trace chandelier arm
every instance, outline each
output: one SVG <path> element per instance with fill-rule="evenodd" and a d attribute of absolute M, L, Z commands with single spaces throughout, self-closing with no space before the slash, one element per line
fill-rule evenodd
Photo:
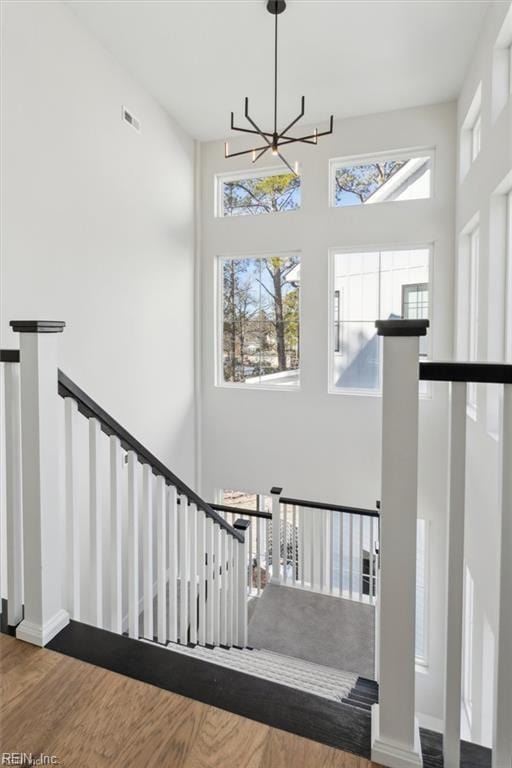
<path fill-rule="evenodd" d="M 327 130 L 319 132 L 318 131 L 312 134 L 298 138 L 291 137 L 291 140 L 286 140 L 282 142 L 279 142 L 280 145 L 290 143 L 294 141 L 305 142 L 315 144 L 317 143 L 316 139 L 323 136 L 333 134 L 333 116 L 331 116 L 330 121 L 330 126 Z"/>
<path fill-rule="evenodd" d="M 278 156 L 281 160 L 288 168 L 293 175 L 295 176 L 299 175 L 296 172 L 280 152 L 276 152 Z"/>
<path fill-rule="evenodd" d="M 289 144 L 298 142 L 310 144 L 315 146 L 317 142 L 313 140 L 308 137 L 295 137 L 283 136 L 283 140 L 278 142 L 278 146 L 288 145 Z"/>
<path fill-rule="evenodd" d="M 264 139 L 269 146 L 273 143 L 268 139 L 266 134 L 262 131 L 252 118 L 250 117 L 248 109 L 248 99 L 246 96 L 245 103 L 245 116 L 251 125 L 255 128 L 257 133 Z"/>
<path fill-rule="evenodd" d="M 263 136 L 268 137 L 272 137 L 272 134 L 257 130 L 250 129 L 239 127 L 232 125 L 231 128 L 234 131 L 249 133 L 255 135 Z"/>
<path fill-rule="evenodd" d="M 305 114 L 305 98 L 303 95 L 301 98 L 301 111 L 299 115 L 279 134 L 279 138 L 283 137 Z"/>
<path fill-rule="evenodd" d="M 255 152 L 259 152 L 263 150 L 268 150 L 271 146 L 261 147 L 253 148 L 242 151 L 231 153 L 225 153 L 225 159 L 229 159 L 229 158 L 251 154 Z"/>
<path fill-rule="evenodd" d="M 253 157 L 252 163 L 253 162 L 254 163 L 262 157 L 270 148 L 270 146 L 266 146 L 259 151 L 257 155 Z M 257 152 L 256 148 L 253 152 Z"/>

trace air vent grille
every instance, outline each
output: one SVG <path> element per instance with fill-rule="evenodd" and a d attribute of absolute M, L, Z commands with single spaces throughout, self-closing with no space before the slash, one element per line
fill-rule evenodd
<path fill-rule="evenodd" d="M 122 109 L 122 118 L 124 122 L 125 122 L 133 128 L 138 132 L 140 132 L 140 123 L 139 119 L 134 116 L 132 112 L 123 106 Z"/>

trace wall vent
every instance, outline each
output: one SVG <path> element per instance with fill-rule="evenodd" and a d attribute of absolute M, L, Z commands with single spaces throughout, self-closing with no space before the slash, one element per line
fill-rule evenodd
<path fill-rule="evenodd" d="M 123 106 L 122 109 L 122 120 L 128 124 L 138 132 L 140 132 L 140 122 L 127 108 Z"/>

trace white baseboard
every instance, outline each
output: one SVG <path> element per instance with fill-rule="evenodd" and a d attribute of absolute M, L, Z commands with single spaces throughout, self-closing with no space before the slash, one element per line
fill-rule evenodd
<path fill-rule="evenodd" d="M 52 619 L 43 625 L 35 624 L 24 619 L 16 628 L 16 637 L 24 641 L 38 646 L 43 647 L 69 623 L 70 619 L 69 613 L 62 608 Z"/>
<path fill-rule="evenodd" d="M 391 768 L 422 768 L 423 764 L 418 721 L 415 719 L 415 736 L 413 748 L 408 748 L 398 744 L 386 741 L 380 737 L 379 709 L 379 704 L 372 705 L 372 717 L 371 728 L 372 736 L 371 757 L 372 761 Z"/>

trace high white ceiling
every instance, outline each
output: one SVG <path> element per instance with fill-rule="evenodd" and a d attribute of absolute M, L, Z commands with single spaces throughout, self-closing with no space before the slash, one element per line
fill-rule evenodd
<path fill-rule="evenodd" d="M 457 97 L 489 1 L 485 0 L 288 0 L 287 10 L 279 19 L 279 110 L 284 124 L 298 112 L 301 94 L 306 96 L 306 123 L 323 125 L 331 113 L 340 118 L 450 100 Z M 240 125 L 243 98 L 249 95 L 251 111 L 263 128 L 270 131 L 273 99 L 273 17 L 267 12 L 264 0 L 67 0 L 77 15 L 129 71 L 143 84 L 192 136 L 204 140 L 222 138 L 229 134 L 229 115 L 233 109 Z"/>

